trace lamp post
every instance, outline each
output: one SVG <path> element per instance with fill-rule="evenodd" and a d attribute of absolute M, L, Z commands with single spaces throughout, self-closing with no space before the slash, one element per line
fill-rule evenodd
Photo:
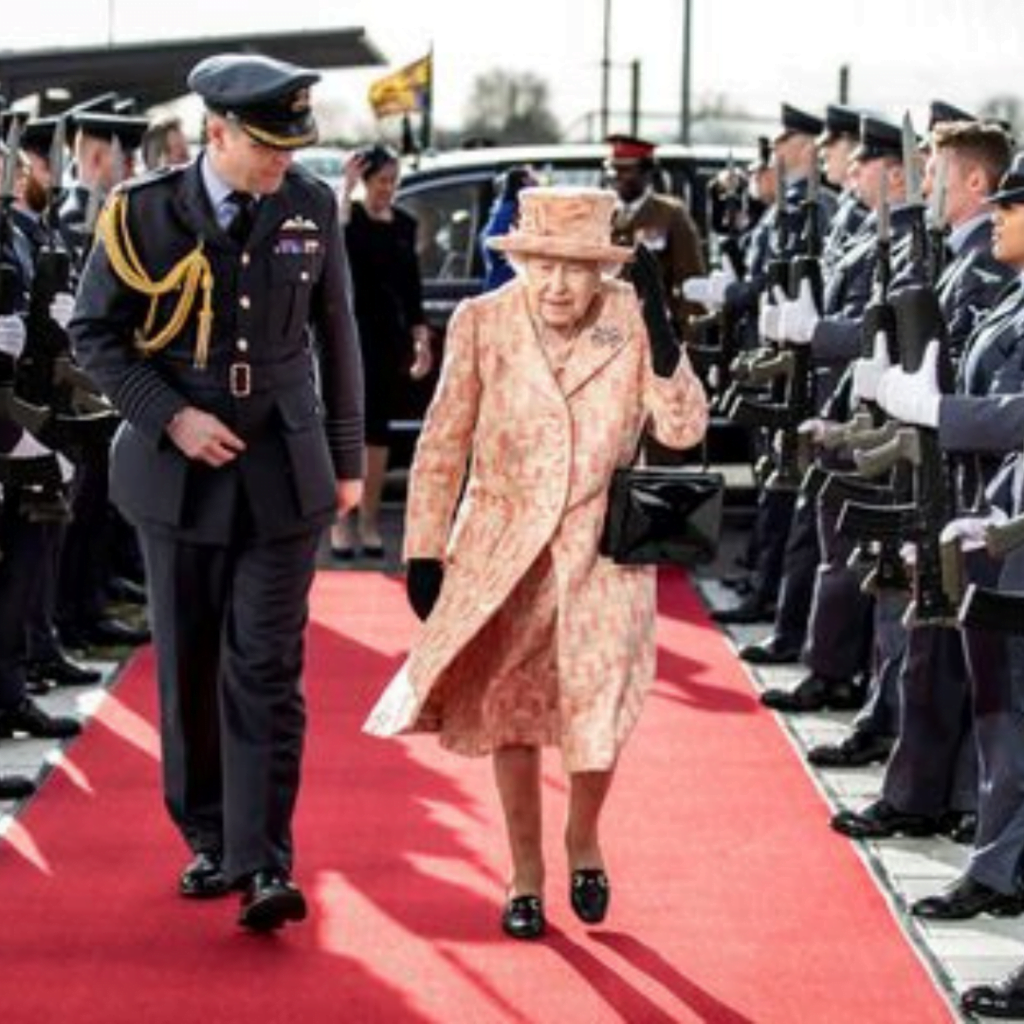
<path fill-rule="evenodd" d="M 690 95 L 691 79 L 691 33 L 692 11 L 691 0 L 683 0 L 683 23 L 681 77 L 680 139 L 685 145 L 690 142 L 691 99 Z"/>
<path fill-rule="evenodd" d="M 601 70 L 601 91 L 600 120 L 601 138 L 608 136 L 609 127 L 610 81 L 611 63 L 611 0 L 604 0 L 603 43 Z"/>

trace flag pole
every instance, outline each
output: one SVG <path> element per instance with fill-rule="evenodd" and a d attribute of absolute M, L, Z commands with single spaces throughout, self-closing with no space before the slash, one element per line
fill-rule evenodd
<path fill-rule="evenodd" d="M 428 52 L 428 60 L 429 78 L 422 113 L 420 131 L 421 139 L 420 152 L 425 152 L 431 148 L 432 142 L 432 118 L 434 75 L 434 66 L 433 45 L 432 40 Z"/>

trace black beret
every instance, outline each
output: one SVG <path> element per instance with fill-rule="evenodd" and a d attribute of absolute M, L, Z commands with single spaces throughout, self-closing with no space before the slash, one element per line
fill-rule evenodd
<path fill-rule="evenodd" d="M 899 126 L 868 115 L 863 115 L 860 122 L 859 145 L 851 155 L 853 159 L 868 161 L 885 157 L 903 157 L 902 132 Z"/>
<path fill-rule="evenodd" d="M 188 87 L 201 97 L 209 110 L 233 120 L 255 140 L 273 148 L 292 149 L 312 144 L 317 140 L 317 127 L 310 108 L 309 88 L 321 79 L 317 72 L 258 54 L 220 54 L 205 59 L 194 67 L 188 77 Z"/>
<path fill-rule="evenodd" d="M 138 148 L 149 123 L 146 118 L 130 117 L 99 111 L 86 111 L 67 114 L 69 134 L 73 131 L 76 135 L 80 132 L 87 136 L 106 141 L 118 140 L 125 151 L 130 151 Z"/>
<path fill-rule="evenodd" d="M 776 134 L 775 141 L 777 142 L 789 135 L 797 133 L 813 136 L 818 136 L 824 128 L 824 122 L 814 115 L 798 109 L 784 102 L 781 107 L 781 130 Z"/>
<path fill-rule="evenodd" d="M 1016 154 L 1009 170 L 1003 175 L 995 192 L 987 197 L 987 202 L 997 205 L 1012 205 L 1024 202 L 1024 151 Z"/>
<path fill-rule="evenodd" d="M 819 143 L 826 144 L 844 136 L 859 139 L 861 112 L 846 106 L 830 104 L 826 107 L 825 122 L 825 129 L 819 137 Z"/>
<path fill-rule="evenodd" d="M 976 116 L 942 100 L 934 100 L 930 103 L 929 120 L 928 124 L 929 130 L 934 129 L 937 124 L 952 122 L 974 122 L 978 120 Z"/>

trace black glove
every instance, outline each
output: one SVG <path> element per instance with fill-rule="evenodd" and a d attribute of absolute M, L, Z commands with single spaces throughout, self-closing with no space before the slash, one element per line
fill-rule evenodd
<path fill-rule="evenodd" d="M 430 614 L 440 593 L 444 574 L 443 564 L 440 560 L 415 558 L 408 562 L 406 580 L 407 594 L 410 605 L 420 620 L 425 620 Z"/>
<path fill-rule="evenodd" d="M 656 258 L 644 244 L 635 246 L 633 262 L 628 265 L 628 275 L 640 301 L 651 348 L 653 370 L 658 377 L 671 377 L 678 366 L 681 350 L 668 315 L 661 278 L 661 271 Z"/>

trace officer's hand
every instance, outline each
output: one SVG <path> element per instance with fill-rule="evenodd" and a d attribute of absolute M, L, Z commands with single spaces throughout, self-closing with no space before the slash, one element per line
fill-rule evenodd
<path fill-rule="evenodd" d="M 362 500 L 363 492 L 363 480 L 338 480 L 336 484 L 336 502 L 339 515 L 344 516 L 359 506 Z"/>
<path fill-rule="evenodd" d="M 444 574 L 443 564 L 440 560 L 413 558 L 408 562 L 406 579 L 407 593 L 410 605 L 420 620 L 425 620 L 430 614 L 437 600 L 441 590 Z"/>
<path fill-rule="evenodd" d="M 11 357 L 15 360 L 19 358 L 23 350 L 26 336 L 26 329 L 23 321 L 18 315 L 0 316 L 0 352 Z"/>
<path fill-rule="evenodd" d="M 73 314 L 75 303 L 75 296 L 68 292 L 56 292 L 49 307 L 49 315 L 62 330 L 66 330 Z"/>
<path fill-rule="evenodd" d="M 878 331 L 875 337 L 873 347 L 873 354 L 871 358 L 860 357 L 854 361 L 852 383 L 853 395 L 855 399 L 872 401 L 876 399 L 879 383 L 883 375 L 890 367 L 887 340 L 884 332 Z"/>
<path fill-rule="evenodd" d="M 934 340 L 928 342 L 920 368 L 912 373 L 908 373 L 898 366 L 886 370 L 881 374 L 876 391 L 876 401 L 890 416 L 904 423 L 933 428 L 938 426 L 941 393 L 938 382 L 937 366 L 939 350 L 938 342 Z"/>
<path fill-rule="evenodd" d="M 940 533 L 940 543 L 951 543 L 955 541 L 963 552 L 967 552 L 985 547 L 987 530 L 991 526 L 1003 525 L 1008 519 L 1006 512 L 994 505 L 985 516 L 967 516 L 954 519 L 947 523 Z"/>
<path fill-rule="evenodd" d="M 220 467 L 233 461 L 246 448 L 245 443 L 215 416 L 196 408 L 188 406 L 178 412 L 167 425 L 166 432 L 175 445 L 189 458 L 203 462 L 213 467 Z"/>
<path fill-rule="evenodd" d="M 797 299 L 784 302 L 781 307 L 779 323 L 779 334 L 785 342 L 797 345 L 810 343 L 818 323 L 821 318 L 812 293 L 810 280 L 805 279 L 801 283 Z"/>

